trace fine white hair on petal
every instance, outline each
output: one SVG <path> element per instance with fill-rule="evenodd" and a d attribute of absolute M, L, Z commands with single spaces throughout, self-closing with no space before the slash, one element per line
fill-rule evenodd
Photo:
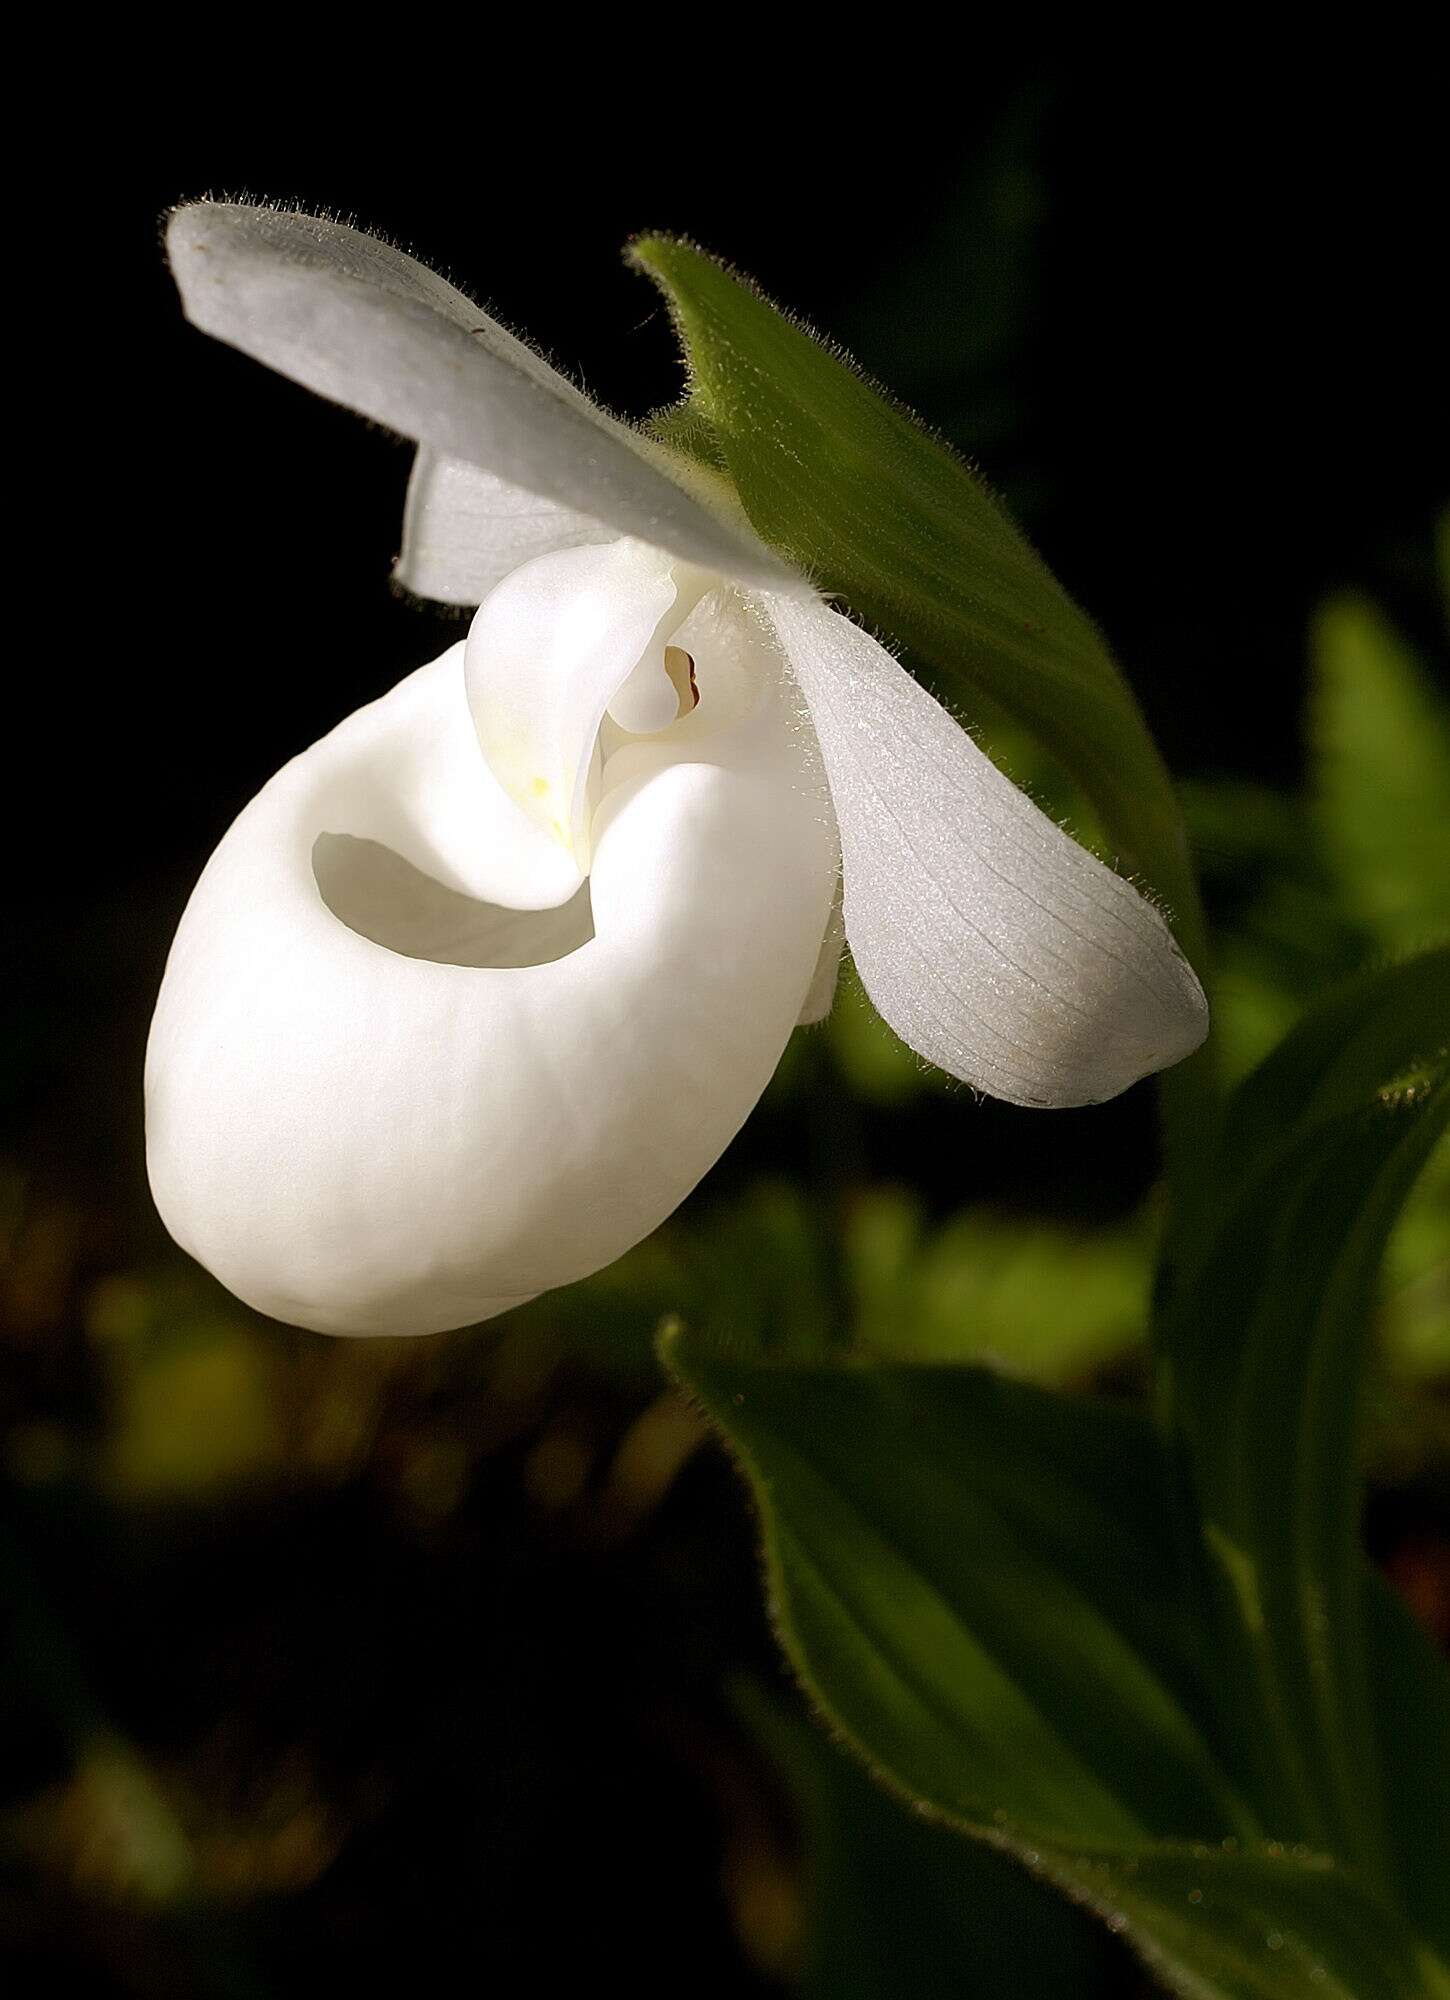
<path fill-rule="evenodd" d="M 313 390 L 443 454 L 483 468 L 508 483 L 742 581 L 782 586 L 789 573 L 745 524 L 715 512 L 684 484 L 692 475 L 676 456 L 606 414 L 539 356 L 426 266 L 362 231 L 310 215 L 240 204 L 202 202 L 176 209 L 167 225 L 168 256 L 190 322 Z"/>
<path fill-rule="evenodd" d="M 614 540 L 617 530 L 585 515 L 529 492 L 481 468 L 420 445 L 415 458 L 405 506 L 402 548 L 394 572 L 396 582 L 414 595 L 458 606 L 478 606 L 507 575 L 530 559 L 559 550 Z"/>
<path fill-rule="evenodd" d="M 465 900 L 454 776 L 478 756 L 457 647 L 295 759 L 264 788 L 221 842 L 184 913 L 158 1001 L 147 1058 L 148 1161 L 156 1204 L 175 1238 L 246 1302 L 285 1321 L 339 1334 L 421 1333 L 469 1323 L 607 1264 L 657 1226 L 717 1158 L 764 1089 L 803 1005 L 831 904 L 838 856 L 808 744 L 788 724 L 776 689 L 733 724 L 625 746 L 598 816 L 589 888 L 530 919 Z M 448 808 L 431 852 L 429 746 Z M 409 773 L 402 800 L 392 790 L 399 768 Z"/>
<path fill-rule="evenodd" d="M 877 1010 L 920 1055 L 990 1095 L 1024 1106 L 1073 1106 L 1101 1101 L 1191 1053 L 1207 1031 L 1207 1006 L 1199 983 L 1157 909 L 1062 831 L 999 771 L 965 732 L 871 635 L 825 603 L 773 597 L 764 605 L 811 711 L 834 801 L 842 847 L 845 927 L 854 962 Z"/>

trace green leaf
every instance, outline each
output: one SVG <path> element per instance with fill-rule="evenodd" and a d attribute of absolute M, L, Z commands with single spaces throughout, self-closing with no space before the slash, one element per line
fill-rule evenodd
<path fill-rule="evenodd" d="M 1439 1142 L 1406 1203 L 1387 1250 L 1383 1301 L 1380 1322 L 1387 1364 L 1406 1381 L 1439 1382 L 1450 1376 L 1450 1142 Z"/>
<path fill-rule="evenodd" d="M 1200 954 L 1198 908 L 1182 824 L 1168 777 L 1131 694 L 1092 623 L 1069 598 L 979 478 L 948 447 L 836 353 L 770 304 L 752 285 L 688 243 L 651 235 L 633 243 L 630 260 L 662 287 L 690 362 L 690 409 L 709 421 L 712 452 L 722 460 L 755 527 L 788 559 L 931 667 L 944 694 L 957 697 L 968 719 L 1015 721 L 1051 752 L 1096 809 L 1127 872 L 1142 873 L 1173 910 L 1181 943 L 1192 958 Z"/>
<path fill-rule="evenodd" d="M 1205 1545 L 1239 1657 L 1225 1649 L 1224 1671 L 1235 1665 L 1241 1686 L 1229 1699 L 1228 1727 L 1234 1739 L 1263 1753 L 1254 1791 L 1279 1828 L 1353 1860 L 1383 1882 L 1390 1878 L 1363 1629 L 1363 1578 L 1358 1552 L 1360 1394 L 1373 1284 L 1393 1217 L 1450 1109 L 1450 1088 L 1320 1126 L 1246 1191 L 1197 1280 L 1188 1288 L 1173 1346 L 1180 1365 L 1181 1407 Z"/>
<path fill-rule="evenodd" d="M 1325 849 L 1333 861 L 1345 902 L 1387 950 L 1413 949 L 1446 932 L 1450 857 L 1450 715 L 1423 668 L 1380 613 L 1365 600 L 1346 596 L 1328 603 L 1316 618 L 1313 635 L 1314 688 L 1311 708 L 1312 780 L 1315 807 Z"/>
<path fill-rule="evenodd" d="M 1375 1690 L 1379 1748 L 1384 1773 L 1388 1821 L 1401 1894 L 1416 1928 L 1443 1961 L 1450 1964 L 1450 1844 L 1450 1666 L 1379 1573 L 1370 1572 L 1366 1597 L 1367 1627 L 1371 1684 Z"/>
<path fill-rule="evenodd" d="M 1361 1404 L 1375 1287 L 1386 1241 L 1403 1201 L 1450 1116 L 1450 1069 L 1442 1054 L 1450 1011 L 1450 954 L 1440 953 L 1357 980 L 1318 1010 L 1241 1086 L 1224 1123 L 1216 1207 L 1196 1217 L 1178 1252 L 1180 1287 L 1162 1333 L 1219 1633 L 1217 1688 L 1223 1735 L 1243 1785 L 1275 1831 L 1339 1856 L 1391 1895 L 1398 1872 L 1388 1827 L 1364 1621 L 1364 1572 L 1358 1549 Z"/>
<path fill-rule="evenodd" d="M 724 1432 L 750 1480 L 764 1523 L 770 1600 L 786 1648 L 811 1697 L 861 1754 L 903 1793 L 1020 1861 L 1118 1930 L 1175 1992 L 1210 2000 L 1304 2000 L 1326 1993 L 1359 2000 L 1399 2000 L 1436 1991 L 1424 1950 L 1373 1888 L 1323 1857 L 1268 1842 L 1205 1743 L 1196 1645 L 1179 1594 L 1169 1463 L 1155 1430 L 1129 1412 L 1072 1401 L 971 1370 L 789 1366 L 723 1353 L 678 1330 L 665 1342 L 666 1359 Z"/>
<path fill-rule="evenodd" d="M 997 2000 L 1002 1994 L 1054 1995 L 1059 2000 L 1105 2000 L 1120 1989 L 1114 1951 L 1099 1927 L 1005 1854 L 914 1811 L 870 1778 L 860 1763 L 801 1714 L 750 1689 L 736 1704 L 789 1783 L 804 1825 L 805 1923 L 799 1991 L 810 2000 Z"/>
<path fill-rule="evenodd" d="M 765 1507 L 772 1592 L 798 1665 L 854 1738 L 912 1794 L 984 1827 L 1110 1846 L 1160 1832 L 1242 1833 L 1253 1826 L 1208 1751 L 1190 1702 L 1168 1487 L 1154 1436 L 1130 1413 L 1061 1398 L 974 1369 L 799 1367 L 722 1359 L 694 1337 L 676 1332 L 665 1341 L 665 1359 L 727 1433 Z"/>
<path fill-rule="evenodd" d="M 1180 1274 L 1188 1274 L 1207 1254 L 1213 1239 L 1231 1228 L 1232 1207 L 1278 1154 L 1334 1116 L 1367 1110 L 1394 1086 L 1425 1082 L 1450 1056 L 1450 956 L 1449 948 L 1428 952 L 1389 967 L 1375 966 L 1339 983 L 1308 1012 L 1239 1086 L 1218 1118 L 1218 1130 L 1204 1150 L 1208 1168 L 1196 1184 L 1195 1199 L 1178 1207 L 1166 1255 Z M 1180 1321 L 1190 1345 L 1200 1317 L 1190 1312 Z M 1172 1339 L 1172 1322 L 1159 1330 Z"/>
<path fill-rule="evenodd" d="M 1060 1864 L 1065 1888 L 1076 1884 L 1113 1927 L 1124 1930 L 1171 1991 L 1195 2000 L 1390 2000 L 1444 2000 L 1450 1992 L 1445 1966 L 1349 1871 L 1320 1855 L 1269 1843 L 1247 1848 L 1161 1847 L 1142 1857 Z"/>

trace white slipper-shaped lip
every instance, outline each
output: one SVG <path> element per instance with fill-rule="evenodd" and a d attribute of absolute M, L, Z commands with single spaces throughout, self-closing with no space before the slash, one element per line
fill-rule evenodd
<path fill-rule="evenodd" d="M 326 1331 L 408 1333 L 465 1324 L 609 1263 L 668 1216 L 725 1148 L 768 1082 L 810 987 L 837 880 L 835 839 L 807 735 L 785 724 L 777 685 L 743 721 L 692 742 L 685 757 L 641 743 L 627 758 L 598 818 L 588 892 L 524 917 L 415 880 L 406 950 L 386 899 L 419 863 L 436 882 L 445 856 L 399 855 L 386 780 L 399 759 L 428 779 L 427 746 L 442 746 L 439 792 L 447 791 L 447 747 L 474 751 L 483 799 L 477 830 L 518 818 L 477 757 L 459 646 L 347 721 L 277 775 L 227 833 L 193 894 L 173 948 L 152 1028 L 147 1069 L 149 1171 L 159 1210 L 177 1239 L 245 1301 L 281 1319 Z M 419 906 L 441 915 L 420 957 Z"/>

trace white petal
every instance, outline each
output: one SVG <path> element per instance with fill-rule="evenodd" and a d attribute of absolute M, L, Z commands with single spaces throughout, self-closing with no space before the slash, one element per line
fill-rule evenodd
<path fill-rule="evenodd" d="M 602 412 L 555 370 L 435 273 L 388 244 L 349 227 L 306 215 L 237 204 L 199 203 L 175 210 L 168 225 L 168 255 L 190 322 L 306 386 L 444 454 L 482 467 L 505 481 L 742 580 L 779 584 L 787 573 L 743 521 L 728 521 L 679 483 L 696 477 L 678 458 Z"/>
<path fill-rule="evenodd" d="M 1192 1052 L 1207 1032 L 1207 1010 L 1201 988 L 1157 910 L 1066 835 L 1003 776 L 957 724 L 868 633 L 822 603 L 774 597 L 767 606 L 816 727 L 841 830 L 846 935 L 866 990 L 883 1017 L 919 1054 L 991 1095 L 1027 1106 L 1067 1106 L 1100 1101 Z"/>
<path fill-rule="evenodd" d="M 675 717 L 678 701 L 663 664 L 666 639 L 684 616 L 671 558 L 656 548 L 623 537 L 603 546 L 574 548 L 539 557 L 512 573 L 483 601 L 469 631 L 465 675 L 479 742 L 496 778 L 523 812 L 588 867 L 589 831 L 594 801 L 595 750 L 606 711 L 626 686 L 643 695 L 653 672 L 667 698 L 664 714 L 626 717 L 631 726 L 662 729 Z"/>
<path fill-rule="evenodd" d="M 574 895 L 584 878 L 570 855 L 512 803 L 494 778 L 478 745 L 467 701 L 463 641 L 433 663 L 409 676 L 388 697 L 357 712 L 348 723 L 351 754 L 342 832 L 357 831 L 353 822 L 365 822 L 367 834 L 455 892 L 511 909 L 537 910 L 561 905 Z"/>
<path fill-rule="evenodd" d="M 767 1082 L 803 1003 L 828 913 L 836 867 L 834 832 L 812 775 L 813 743 L 789 726 L 777 689 L 737 726 L 701 734 L 688 762 L 661 743 L 630 744 L 598 819 L 591 914 L 581 901 L 534 918 L 501 918 L 410 878 L 432 829 L 388 800 L 388 773 L 414 756 L 419 682 L 453 667 L 441 661 L 352 718 L 276 776 L 226 835 L 193 894 L 169 961 L 147 1055 L 148 1158 L 157 1205 L 176 1238 L 247 1302 L 282 1319 L 333 1332 L 417 1333 L 470 1322 L 606 1264 L 660 1223 L 720 1154 Z M 368 844 L 394 841 L 400 822 L 415 835 L 406 863 Z M 407 956 L 359 930 L 440 955 L 450 963 Z M 318 877 L 353 926 L 324 903 Z"/>
<path fill-rule="evenodd" d="M 799 1019 L 799 1026 L 817 1025 L 828 1016 L 834 1002 L 845 941 L 841 883 L 838 882 L 827 929 L 820 948 L 816 968 Z"/>
<path fill-rule="evenodd" d="M 448 457 L 423 444 L 417 451 L 405 506 L 402 550 L 395 568 L 396 581 L 415 595 L 451 604 L 476 606 L 513 570 L 543 553 L 615 539 L 617 531 L 598 520 L 542 498 L 465 461 Z"/>

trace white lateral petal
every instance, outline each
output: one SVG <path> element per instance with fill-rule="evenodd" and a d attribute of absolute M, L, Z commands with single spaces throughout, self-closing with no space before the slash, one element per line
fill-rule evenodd
<path fill-rule="evenodd" d="M 482 603 L 469 631 L 465 675 L 479 742 L 496 778 L 516 804 L 545 832 L 567 846 L 583 868 L 588 868 L 592 759 L 606 711 L 619 692 L 653 663 L 668 701 L 668 713 L 653 720 L 661 728 L 674 716 L 677 698 L 662 665 L 666 638 L 683 615 L 670 556 L 655 548 L 623 537 L 605 545 L 563 550 L 537 558 L 507 576 Z"/>
<path fill-rule="evenodd" d="M 395 837 L 386 788 L 397 744 L 412 745 L 417 684 L 435 665 L 354 716 L 279 774 L 241 815 L 209 863 L 183 919 L 168 966 L 147 1051 L 148 1161 L 158 1208 L 175 1238 L 243 1299 L 280 1319 L 334 1333 L 413 1333 L 466 1324 L 604 1265 L 657 1226 L 717 1158 L 767 1083 L 804 1000 L 832 897 L 835 838 L 811 774 L 812 745 L 790 727 L 777 696 L 738 726 L 701 738 L 690 762 L 643 743 L 599 814 L 590 921 L 580 902 L 529 921 L 474 909 L 458 952 L 443 938 L 462 900 L 431 890 L 407 950 L 431 927 L 427 948 L 464 963 L 410 957 L 352 929 L 324 903 L 317 876 L 350 918 L 388 936 L 388 904 L 407 897 L 410 868 L 367 844 Z"/>
<path fill-rule="evenodd" d="M 679 482 L 694 476 L 672 455 L 612 418 L 438 275 L 381 240 L 322 218 L 252 206 L 203 202 L 180 208 L 170 218 L 166 244 L 189 321 L 306 386 L 446 455 L 475 464 L 524 489 L 742 580 L 781 584 L 787 572 L 743 523 L 727 522 Z"/>
<path fill-rule="evenodd" d="M 1208 1013 L 1202 990 L 1158 911 L 1042 814 L 988 759 L 949 715 L 867 632 L 824 604 L 775 597 L 766 605 L 816 726 L 841 831 L 846 935 L 866 989 L 882 1016 L 919 1054 L 991 1095 L 1026 1106 L 1068 1106 L 1107 1100 L 1144 1075 L 1183 1059 L 1204 1039 Z"/>
<path fill-rule="evenodd" d="M 415 595 L 454 605 L 476 606 L 513 570 L 543 553 L 613 540 L 618 531 L 591 517 L 534 494 L 468 462 L 443 455 L 427 445 L 418 446 L 405 505 L 402 549 L 394 571 L 396 581 Z"/>

